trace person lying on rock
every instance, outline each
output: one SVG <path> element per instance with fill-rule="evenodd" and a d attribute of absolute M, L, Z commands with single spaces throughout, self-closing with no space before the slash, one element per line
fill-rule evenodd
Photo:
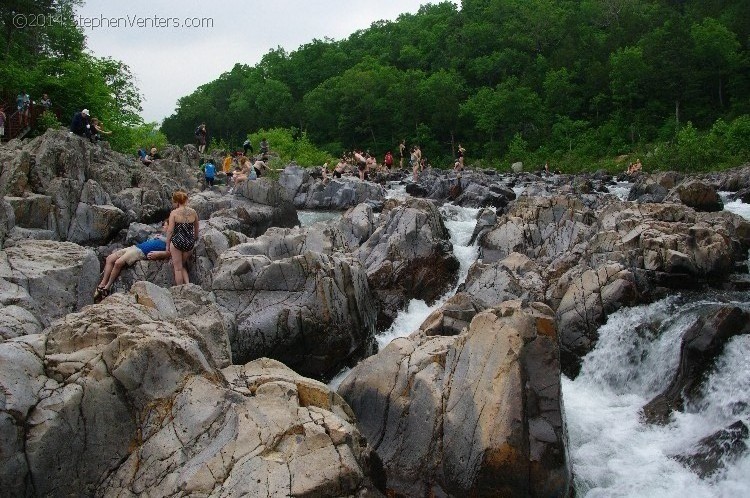
<path fill-rule="evenodd" d="M 106 258 L 102 279 L 94 294 L 94 302 L 98 303 L 104 298 L 109 295 L 111 287 L 125 266 L 131 266 L 138 261 L 146 259 L 151 260 L 156 260 L 169 259 L 171 256 L 166 247 L 166 232 L 168 225 L 168 221 L 164 221 L 162 229 L 162 233 L 155 236 L 142 243 L 115 251 Z"/>

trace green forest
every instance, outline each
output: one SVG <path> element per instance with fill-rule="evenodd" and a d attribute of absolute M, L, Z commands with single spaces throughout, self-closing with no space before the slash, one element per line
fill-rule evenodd
<path fill-rule="evenodd" d="M 104 128 L 113 132 L 109 139 L 115 150 L 132 152 L 140 145 L 163 145 L 167 140 L 159 131 L 156 123 L 145 124 L 140 116 L 142 99 L 129 68 L 121 62 L 108 57 L 95 57 L 86 51 L 86 40 L 82 31 L 74 22 L 75 9 L 81 5 L 81 0 L 3 0 L 0 4 L 0 100 L 7 110 L 15 110 L 15 98 L 19 92 L 26 91 L 35 102 L 46 92 L 53 103 L 52 112 L 38 120 L 36 134 L 51 126 L 69 126 L 73 113 L 87 108 L 102 121 Z"/>
<path fill-rule="evenodd" d="M 416 14 L 403 14 L 395 21 L 381 21 L 342 40 L 316 39 L 294 51 L 270 50 L 256 66 L 239 65 L 179 100 L 175 113 L 163 121 L 162 130 L 173 143 L 192 143 L 195 126 L 204 121 L 214 142 L 237 148 L 248 134 L 271 128 L 286 128 L 334 156 L 354 147 L 370 150 L 380 156 L 404 138 L 408 144 L 418 143 L 435 166 L 450 165 L 459 142 L 466 148 L 468 165 L 503 168 L 517 159 L 538 165 L 547 161 L 564 172 L 612 166 L 617 156 L 643 157 L 646 169 L 713 169 L 740 165 L 750 157 L 750 3 L 746 0 L 463 0 L 460 7 L 450 2 L 423 5 Z"/>

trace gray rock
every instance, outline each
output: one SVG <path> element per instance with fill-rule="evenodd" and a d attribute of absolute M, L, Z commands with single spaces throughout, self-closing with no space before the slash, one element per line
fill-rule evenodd
<path fill-rule="evenodd" d="M 306 252 L 300 255 L 272 261 L 268 257 L 242 254 L 247 245 L 243 244 L 224 252 L 213 274 L 212 288 L 218 304 L 236 316 L 237 330 L 230 338 L 234 362 L 241 363 L 264 356 L 280 360 L 302 374 L 316 378 L 329 379 L 343 367 L 371 354 L 375 346 L 374 336 L 376 311 L 364 271 L 357 260 L 340 255 L 329 256 L 321 253 Z"/>
<path fill-rule="evenodd" d="M 33 313 L 43 325 L 47 325 L 53 320 L 75 311 L 92 302 L 99 272 L 99 264 L 93 251 L 69 242 L 41 241 L 26 240 L 19 241 L 13 246 L 5 249 L 7 260 L 6 280 L 17 285 L 26 291 L 31 299 L 29 311 Z"/>
<path fill-rule="evenodd" d="M 551 309 L 540 303 L 524 306 L 518 301 L 509 301 L 496 308 L 479 313 L 471 321 L 471 326 L 456 336 L 427 336 L 421 333 L 392 341 L 384 350 L 356 366 L 340 386 L 339 393 L 348 401 L 359 421 L 359 427 L 382 459 L 390 493 L 410 496 L 570 496 L 572 480 L 562 408 L 557 342 Z"/>
<path fill-rule="evenodd" d="M 456 283 L 459 263 L 453 253 L 448 232 L 435 205 L 429 201 L 413 199 L 380 215 L 383 223 L 373 234 L 354 254 L 361 259 L 367 271 L 368 283 L 379 301 L 380 311 L 378 319 L 378 329 L 386 328 L 395 317 L 397 312 L 412 299 L 421 299 L 431 303 L 446 292 Z"/>

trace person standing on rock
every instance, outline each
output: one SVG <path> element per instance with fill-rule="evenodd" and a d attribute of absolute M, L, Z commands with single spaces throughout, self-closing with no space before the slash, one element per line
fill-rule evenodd
<path fill-rule="evenodd" d="M 166 242 L 165 235 L 168 225 L 168 221 L 164 221 L 162 228 L 162 233 L 155 236 L 142 243 L 115 251 L 108 256 L 105 261 L 105 267 L 102 275 L 102 279 L 97 288 L 94 294 L 94 302 L 98 303 L 104 298 L 109 295 L 111 287 L 118 277 L 125 266 L 131 266 L 137 262 L 145 259 L 152 260 L 170 259 L 170 254 L 166 249 Z"/>
<path fill-rule="evenodd" d="M 203 123 L 196 128 L 195 132 L 196 142 L 199 153 L 203 154 L 206 150 L 207 134 L 206 125 L 207 124 Z"/>
<path fill-rule="evenodd" d="M 2 141 L 4 137 L 5 133 L 5 123 L 7 118 L 6 115 L 2 109 L 1 107 L 0 109 L 0 141 Z"/>
<path fill-rule="evenodd" d="M 248 154 L 248 150 L 250 153 L 254 153 L 251 141 L 248 137 L 244 142 L 243 144 L 243 148 L 244 154 L 246 157 Z"/>
<path fill-rule="evenodd" d="M 384 166 L 389 173 L 393 165 L 393 157 L 391 152 L 389 149 L 386 154 L 384 158 Z"/>
<path fill-rule="evenodd" d="M 166 246 L 171 256 L 175 279 L 175 285 L 189 284 L 188 272 L 185 264 L 198 238 L 199 230 L 199 219 L 196 211 L 186 205 L 188 200 L 187 194 L 182 191 L 178 191 L 173 194 L 172 200 L 175 207 L 170 214 L 168 222 Z"/>
<path fill-rule="evenodd" d="M 263 161 L 268 161 L 269 145 L 267 139 L 263 137 L 259 145 L 259 150 L 261 158 L 259 158 Z"/>
<path fill-rule="evenodd" d="M 457 154 L 462 170 L 464 166 L 464 162 L 465 150 L 459 142 L 458 147 L 458 152 Z"/>
<path fill-rule="evenodd" d="M 216 167 L 212 159 L 209 158 L 206 162 L 204 166 L 204 173 L 206 185 L 207 187 L 212 188 L 214 185 L 215 176 L 216 172 Z"/>
<path fill-rule="evenodd" d="M 412 166 L 413 174 L 413 180 L 415 184 L 418 180 L 418 178 L 421 166 L 421 151 L 418 146 L 414 145 L 412 148 L 410 159 L 410 165 Z"/>
<path fill-rule="evenodd" d="M 403 162 L 406 151 L 405 139 L 402 139 L 402 140 L 399 145 L 399 149 L 400 159 L 399 168 L 403 170 Z"/>

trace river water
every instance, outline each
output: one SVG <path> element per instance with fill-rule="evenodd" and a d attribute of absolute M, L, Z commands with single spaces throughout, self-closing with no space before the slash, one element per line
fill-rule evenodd
<path fill-rule="evenodd" d="M 729 302 L 750 310 L 750 295 L 743 293 L 730 295 L 675 296 L 647 305 L 624 309 L 612 314 L 599 331 L 600 339 L 595 349 L 584 358 L 581 374 L 574 380 L 562 377 L 563 400 L 569 438 L 569 447 L 577 496 L 590 498 L 609 497 L 699 498 L 708 497 L 750 497 L 750 454 L 727 464 L 726 470 L 703 480 L 671 456 L 690 452 L 697 441 L 739 420 L 750 426 L 750 336 L 739 336 L 730 341 L 705 384 L 702 401 L 675 415 L 672 422 L 665 426 L 648 425 L 640 421 L 640 409 L 668 384 L 678 364 L 681 335 L 694 321 L 696 312 L 702 307 Z M 441 211 L 461 266 L 459 282 L 463 281 L 469 268 L 477 258 L 477 248 L 468 245 L 478 211 L 445 204 Z M 390 328 L 377 334 L 381 349 L 395 338 L 413 333 L 429 314 L 455 293 L 455 288 L 431 306 L 413 299 Z M 750 220 L 750 205 L 737 201 L 725 201 L 725 208 Z M 612 186 L 612 193 L 626 199 L 629 184 Z M 349 368 L 339 374 L 330 384 L 334 390 L 348 373 Z M 406 195 L 396 186 L 388 194 L 394 197 Z"/>

